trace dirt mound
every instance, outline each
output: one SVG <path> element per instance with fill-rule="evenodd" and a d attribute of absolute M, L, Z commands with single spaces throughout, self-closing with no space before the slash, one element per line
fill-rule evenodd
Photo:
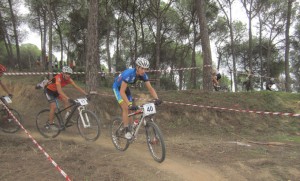
<path fill-rule="evenodd" d="M 87 142 L 79 135 L 76 126 L 72 127 L 63 132 L 55 139 L 45 139 L 37 131 L 35 125 L 35 117 L 39 110 L 48 106 L 42 91 L 33 89 L 36 82 L 31 82 L 24 84 L 17 80 L 11 80 L 9 88 L 13 89 L 14 97 L 12 106 L 20 112 L 25 120 L 24 126 L 29 132 L 61 168 L 74 180 L 133 180 L 158 181 L 229 180 L 300 180 L 300 175 L 299 130 L 299 123 L 297 118 L 264 116 L 247 113 L 241 113 L 179 105 L 165 103 L 159 107 L 156 121 L 164 134 L 167 150 L 166 160 L 160 164 L 154 161 L 150 155 L 143 135 L 124 152 L 116 151 L 110 139 L 109 128 L 112 117 L 119 115 L 120 111 L 110 89 L 98 89 L 99 95 L 93 97 L 89 108 L 95 112 L 101 119 L 102 125 L 102 134 L 96 142 Z M 7 134 L 0 131 L 1 173 L 0 180 L 46 180 L 64 180 L 64 178 L 55 168 L 31 140 L 22 130 L 14 134 Z M 246 102 L 243 96 L 255 96 L 250 93 L 247 95 L 241 94 L 235 97 L 230 93 L 218 94 L 208 94 L 194 91 L 170 92 L 159 92 L 160 97 L 167 102 L 182 102 L 200 105 L 202 104 L 229 107 L 235 106 L 239 109 L 254 108 L 266 110 L 270 109 L 261 106 L 265 103 L 257 103 L 265 98 L 257 98 L 257 102 Z M 280 102 L 282 111 L 293 111 L 298 107 L 294 105 L 284 106 L 286 102 L 279 97 L 276 103 Z M 67 87 L 66 92 L 73 97 L 81 96 Z M 134 93 L 142 98 L 147 98 L 145 93 L 133 90 Z"/>

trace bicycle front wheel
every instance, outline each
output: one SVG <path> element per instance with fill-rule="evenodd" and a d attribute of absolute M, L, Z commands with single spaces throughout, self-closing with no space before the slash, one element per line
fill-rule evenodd
<path fill-rule="evenodd" d="M 59 135 L 60 131 L 59 127 L 56 123 L 58 123 L 58 119 L 55 114 L 54 119 L 54 123 L 51 124 L 50 124 L 48 120 L 49 120 L 49 116 L 50 110 L 48 109 L 44 109 L 37 114 L 36 119 L 36 124 L 37 128 L 41 135 L 45 137 L 46 138 L 54 138 Z"/>
<path fill-rule="evenodd" d="M 10 109 L 10 114 L 6 109 L 2 109 L 0 112 L 0 120 L 1 120 L 0 124 L 0 128 L 1 128 L 3 132 L 10 133 L 14 133 L 18 131 L 21 128 L 18 123 L 17 123 L 15 119 L 14 121 L 15 117 L 22 125 L 22 119 L 20 115 L 16 110 L 12 109 Z"/>
<path fill-rule="evenodd" d="M 121 118 L 116 118 L 112 121 L 111 130 L 111 135 L 112 141 L 117 150 L 124 151 L 129 147 L 129 142 L 125 137 L 125 130 L 123 126 L 123 124 Z"/>
<path fill-rule="evenodd" d="M 145 127 L 146 131 L 146 141 L 150 152 L 155 161 L 161 163 L 164 161 L 166 153 L 165 145 L 164 141 L 163 136 L 159 128 L 154 122 L 150 121 L 148 121 Z"/>
<path fill-rule="evenodd" d="M 100 121 L 96 115 L 92 112 L 88 110 L 83 110 L 81 115 L 83 116 L 81 118 L 80 114 L 77 120 L 77 126 L 80 134 L 85 140 L 89 141 L 93 141 L 97 140 L 101 133 L 100 128 Z"/>

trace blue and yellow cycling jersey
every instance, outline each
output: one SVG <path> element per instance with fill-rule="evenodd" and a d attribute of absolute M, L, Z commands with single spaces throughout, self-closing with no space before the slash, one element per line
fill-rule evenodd
<path fill-rule="evenodd" d="M 141 80 L 145 82 L 145 81 L 149 81 L 149 79 L 146 73 L 142 76 L 137 76 L 136 73 L 136 68 L 131 68 L 127 69 L 120 74 L 119 75 L 119 76 L 115 78 L 113 86 L 113 88 L 118 88 L 119 90 L 123 81 L 129 84 L 134 84 L 137 80 Z"/>
<path fill-rule="evenodd" d="M 136 73 L 136 68 L 129 68 L 131 69 L 127 69 L 121 73 L 118 77 L 115 78 L 113 86 L 113 90 L 116 98 L 119 103 L 122 103 L 123 101 L 123 100 L 120 94 L 120 88 L 123 81 L 127 83 L 128 84 L 134 84 L 137 80 L 141 80 L 145 82 L 145 81 L 149 81 L 149 79 L 146 73 L 145 72 L 143 76 L 137 76 Z M 125 92 L 127 97 L 130 102 L 132 102 L 132 97 L 129 89 L 128 86 Z"/>

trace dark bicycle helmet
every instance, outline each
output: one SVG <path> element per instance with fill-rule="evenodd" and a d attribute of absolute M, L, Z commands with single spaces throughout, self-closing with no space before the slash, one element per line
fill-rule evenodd
<path fill-rule="evenodd" d="M 7 68 L 6 70 L 6 67 L 1 64 L 0 65 L 0 73 L 6 72 Z"/>

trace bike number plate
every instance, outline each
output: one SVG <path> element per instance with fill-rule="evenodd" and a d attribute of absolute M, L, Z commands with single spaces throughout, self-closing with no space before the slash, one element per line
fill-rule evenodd
<path fill-rule="evenodd" d="M 77 99 L 77 100 L 80 104 L 81 105 L 87 105 L 88 103 L 86 99 Z"/>
<path fill-rule="evenodd" d="M 4 96 L 6 97 L 3 97 L 7 104 L 8 102 L 8 104 L 12 103 L 12 101 L 9 96 Z"/>
<path fill-rule="evenodd" d="M 155 114 L 156 113 L 156 109 L 154 103 L 149 103 L 144 105 L 143 104 L 144 111 L 143 112 L 144 116 L 149 116 L 147 115 Z"/>

